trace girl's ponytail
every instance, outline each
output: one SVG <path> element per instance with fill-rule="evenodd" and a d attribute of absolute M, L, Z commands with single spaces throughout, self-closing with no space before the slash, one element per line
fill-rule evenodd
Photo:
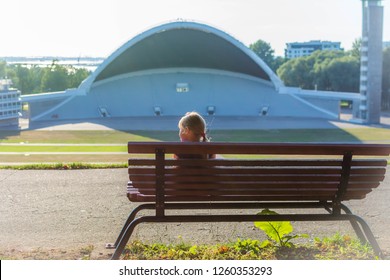
<path fill-rule="evenodd" d="M 202 143 L 203 142 L 208 142 L 208 140 L 205 133 L 203 131 L 201 135 L 201 136 L 203 139 Z"/>
<path fill-rule="evenodd" d="M 205 134 L 207 133 L 202 133 L 201 135 L 203 139 L 202 141 L 205 142 L 210 142 L 211 141 L 210 138 Z"/>

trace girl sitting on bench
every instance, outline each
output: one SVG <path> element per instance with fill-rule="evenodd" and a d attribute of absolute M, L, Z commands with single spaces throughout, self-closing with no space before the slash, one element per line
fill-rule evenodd
<path fill-rule="evenodd" d="M 179 130 L 179 135 L 181 142 L 208 142 L 209 140 L 206 135 L 206 123 L 204 119 L 201 115 L 196 112 L 188 112 L 181 118 L 178 124 Z M 206 155 L 198 154 L 178 154 L 174 155 L 174 159 L 202 159 L 206 158 L 210 159 L 215 158 L 215 155 L 210 154 Z"/>

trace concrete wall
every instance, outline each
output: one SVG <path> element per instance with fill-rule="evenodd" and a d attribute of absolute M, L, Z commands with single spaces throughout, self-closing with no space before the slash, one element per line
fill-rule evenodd
<path fill-rule="evenodd" d="M 210 70 L 203 70 L 197 71 L 189 69 L 185 70 L 179 69 L 171 70 L 149 71 L 145 73 L 134 73 L 117 77 L 93 84 L 89 92 L 83 96 L 76 95 L 63 105 L 40 118 L 41 120 L 58 119 L 74 119 L 103 117 L 102 112 L 110 117 L 155 116 L 155 107 L 161 108 L 161 114 L 165 116 L 180 116 L 189 111 L 197 111 L 202 114 L 207 114 L 207 106 L 215 106 L 215 115 L 222 116 L 259 116 L 265 108 L 267 116 L 284 116 L 330 118 L 329 116 L 304 102 L 288 94 L 279 94 L 275 89 L 272 83 L 244 75 Z M 186 83 L 189 88 L 189 92 L 177 92 L 176 87 L 178 83 Z"/>

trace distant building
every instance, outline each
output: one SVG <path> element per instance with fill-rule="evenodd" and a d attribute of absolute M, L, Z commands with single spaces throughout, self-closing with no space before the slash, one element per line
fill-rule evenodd
<path fill-rule="evenodd" d="M 16 89 L 10 88 L 11 82 L 9 79 L 0 79 L 0 126 L 15 125 L 19 124 L 19 119 L 21 112 L 21 100 L 20 95 L 21 95 L 20 91 Z"/>
<path fill-rule="evenodd" d="M 343 50 L 341 47 L 341 43 L 339 42 L 322 41 L 318 40 L 311 40 L 313 41 L 305 42 L 300 42 L 286 43 L 287 48 L 285 50 L 285 57 L 288 58 L 295 58 L 309 55 L 315 51 L 320 50 Z"/>
<path fill-rule="evenodd" d="M 390 47 L 390 41 L 384 41 L 383 44 L 383 49 L 388 48 L 386 47 Z"/>

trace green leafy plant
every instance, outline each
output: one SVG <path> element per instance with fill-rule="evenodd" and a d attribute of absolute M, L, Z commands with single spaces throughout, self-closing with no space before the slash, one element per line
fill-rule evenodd
<path fill-rule="evenodd" d="M 257 240 L 248 239 L 242 240 L 239 237 L 236 242 L 233 244 L 233 248 L 238 252 L 240 252 L 244 254 L 250 253 L 254 253 L 256 254 L 259 252 L 261 245 L 259 241 Z"/>
<path fill-rule="evenodd" d="M 290 240 L 298 238 L 307 238 L 308 236 L 307 234 L 295 235 L 288 235 L 293 231 L 293 227 L 290 221 L 258 221 L 253 223 L 256 227 L 264 231 L 267 236 L 268 236 L 269 240 L 264 241 L 261 245 L 261 247 L 265 247 L 271 245 L 271 241 L 276 244 L 282 247 L 293 247 L 293 243 L 290 242 Z M 265 209 L 258 213 L 260 215 L 278 215 L 278 213 L 269 209 Z"/>

